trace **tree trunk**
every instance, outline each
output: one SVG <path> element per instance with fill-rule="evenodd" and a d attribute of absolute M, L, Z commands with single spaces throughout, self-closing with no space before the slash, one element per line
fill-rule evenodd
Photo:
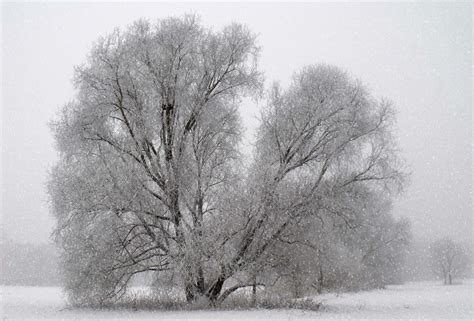
<path fill-rule="evenodd" d="M 193 284 L 189 283 L 188 282 L 185 286 L 185 290 L 186 300 L 188 303 L 191 302 L 192 302 L 196 299 L 195 292 Z"/>
<path fill-rule="evenodd" d="M 323 272 L 322 265 L 320 262 L 319 267 L 319 274 L 318 283 L 318 287 L 317 291 L 319 295 L 320 293 L 321 295 L 324 284 L 324 277 Z"/>
<path fill-rule="evenodd" d="M 300 281 L 298 277 L 298 275 L 296 272 L 292 274 L 293 292 L 294 299 L 295 298 L 299 298 L 300 296 Z"/>
<path fill-rule="evenodd" d="M 205 293 L 205 285 L 204 274 L 201 264 L 198 268 L 197 283 L 196 283 L 199 294 L 202 295 Z"/>
<path fill-rule="evenodd" d="M 216 303 L 225 281 L 225 277 L 222 275 L 221 274 L 211 287 L 208 292 L 207 295 L 209 299 L 213 305 Z"/>
<path fill-rule="evenodd" d="M 255 273 L 253 277 L 252 294 L 252 306 L 256 306 L 257 295 L 256 290 L 257 287 L 256 282 L 256 277 Z"/>
<path fill-rule="evenodd" d="M 192 280 L 186 281 L 185 286 L 186 301 L 189 302 L 195 301 L 199 296 L 202 296 L 206 294 L 205 291 L 205 285 L 203 269 L 200 265 L 197 269 L 196 273 L 197 275 L 196 279 L 192 278 Z M 195 273 L 191 273 L 192 276 Z"/>

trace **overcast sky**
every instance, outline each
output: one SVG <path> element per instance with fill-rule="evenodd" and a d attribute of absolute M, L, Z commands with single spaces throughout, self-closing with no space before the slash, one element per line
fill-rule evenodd
<path fill-rule="evenodd" d="M 317 3 L 309 4 L 111 4 L 69 4 L 65 3 L 35 4 L 2 4 L 2 33 L 1 168 L 2 201 L 1 212 L 3 233 L 14 241 L 47 242 L 54 223 L 49 211 L 45 186 L 48 170 L 56 159 L 54 144 L 47 123 L 61 106 L 74 97 L 71 81 L 74 66 L 84 62 L 93 41 L 118 26 L 124 27 L 140 17 L 153 19 L 196 12 L 204 25 L 219 28 L 233 20 L 246 24 L 258 35 L 258 41 L 262 48 L 260 65 L 268 84 L 275 79 L 287 85 L 293 72 L 305 65 L 323 62 L 338 65 L 366 83 L 376 97 L 387 97 L 395 103 L 398 111 L 398 130 L 399 144 L 412 173 L 410 185 L 403 196 L 395 201 L 394 214 L 407 217 L 413 222 L 413 231 L 418 239 L 426 240 L 446 234 L 463 241 L 472 236 L 473 228 L 472 186 L 473 182 L 472 163 L 472 9 L 470 4 L 328 4 Z M 247 130 L 246 141 L 251 142 L 257 108 L 256 103 L 248 102 L 241 109 Z"/>

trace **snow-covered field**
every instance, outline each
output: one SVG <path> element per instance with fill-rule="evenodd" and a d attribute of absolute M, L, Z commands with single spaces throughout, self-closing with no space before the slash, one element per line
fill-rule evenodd
<path fill-rule="evenodd" d="M 64 299 L 59 288 L 53 287 L 0 287 L 0 316 L 2 320 L 39 320 L 43 319 L 66 320 L 95 320 L 99 319 L 118 320 L 261 320 L 318 320 L 351 319 L 438 319 L 442 320 L 455 319 L 473 319 L 473 281 L 466 282 L 462 284 L 450 286 L 444 286 L 434 282 L 411 283 L 400 286 L 391 286 L 384 290 L 339 294 L 326 294 L 313 299 L 323 302 L 324 308 L 317 312 L 297 310 L 264 310 L 230 311 L 162 311 L 101 310 L 73 309 L 66 308 Z"/>

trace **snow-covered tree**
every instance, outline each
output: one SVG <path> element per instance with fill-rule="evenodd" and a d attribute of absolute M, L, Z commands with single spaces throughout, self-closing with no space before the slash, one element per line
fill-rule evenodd
<path fill-rule="evenodd" d="M 179 277 L 188 302 L 202 295 L 215 305 L 241 287 L 255 284 L 261 269 L 271 267 L 273 250 L 299 233 L 303 222 L 317 220 L 320 215 L 343 218 L 347 215 L 357 215 L 363 203 L 363 193 L 373 194 L 399 190 L 404 185 L 401 167 L 391 135 L 393 113 L 389 102 L 375 100 L 360 83 L 335 67 L 324 65 L 309 66 L 298 72 L 287 90 L 274 85 L 268 95 L 268 103 L 262 114 L 253 164 L 244 168 L 238 145 L 241 135 L 238 105 L 243 95 L 255 95 L 261 92 L 262 78 L 257 68 L 258 49 L 254 35 L 241 25 L 231 24 L 218 32 L 202 27 L 194 16 L 161 20 L 154 24 L 141 20 L 122 32 L 118 30 L 96 42 L 87 63 L 76 69 L 75 82 L 77 94 L 52 124 L 61 159 L 52 171 L 49 186 L 53 209 L 57 219 L 56 241 L 62 246 L 63 268 L 71 301 L 78 304 L 105 303 L 120 297 L 132 275 L 146 271 L 171 271 Z"/>
<path fill-rule="evenodd" d="M 76 99 L 64 107 L 61 115 L 53 125 L 62 160 L 53 172 L 50 189 L 58 222 L 58 235 L 67 237 L 67 229 L 74 218 L 94 224 L 97 216 L 111 221 L 109 227 L 118 231 L 116 242 L 126 254 L 117 268 L 128 269 L 130 265 L 139 265 L 143 269 L 165 269 L 171 266 L 182 271 L 188 299 L 192 300 L 196 292 L 203 292 L 202 267 L 204 219 L 214 210 L 217 189 L 233 180 L 233 164 L 238 155 L 236 148 L 240 131 L 236 105 L 243 93 L 256 93 L 260 88 L 261 78 L 256 68 L 257 49 L 254 36 L 243 26 L 235 24 L 226 27 L 219 33 L 201 27 L 195 17 L 187 16 L 182 19 L 165 19 L 153 25 L 145 21 L 137 21 L 125 32 L 116 31 L 96 43 L 87 63 L 76 70 L 75 83 L 78 93 Z M 111 222 L 117 219 L 122 223 L 116 225 Z"/>
<path fill-rule="evenodd" d="M 449 236 L 435 240 L 430 247 L 433 272 L 439 277 L 443 279 L 445 285 L 451 285 L 453 281 L 453 278 L 461 276 L 469 269 L 469 261 L 467 252 L 462 245 L 454 241 Z"/>

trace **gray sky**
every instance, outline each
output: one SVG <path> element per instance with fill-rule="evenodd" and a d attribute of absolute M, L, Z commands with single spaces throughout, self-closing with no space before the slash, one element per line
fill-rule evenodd
<path fill-rule="evenodd" d="M 472 183 L 472 8 L 470 4 L 346 4 L 342 3 L 270 4 L 168 4 L 164 3 L 118 4 L 70 4 L 66 3 L 34 4 L 2 4 L 2 33 L 1 168 L 2 201 L 1 213 L 3 232 L 16 241 L 47 242 L 54 223 L 49 213 L 45 185 L 48 169 L 56 159 L 52 138 L 47 124 L 61 105 L 74 97 L 71 81 L 74 66 L 84 62 L 93 41 L 118 26 L 125 26 L 142 16 L 152 19 L 187 13 L 200 14 L 203 24 L 218 28 L 232 21 L 244 23 L 259 35 L 258 41 L 262 48 L 260 65 L 269 83 L 276 79 L 287 85 L 293 72 L 307 64 L 324 62 L 338 65 L 365 82 L 376 97 L 387 97 L 396 104 L 398 111 L 398 134 L 400 146 L 412 172 L 411 183 L 402 198 L 396 200 L 394 210 L 396 215 L 409 217 L 413 223 L 413 231 L 418 239 L 426 240 L 447 234 L 464 241 L 472 237 L 473 225 Z M 256 125 L 256 104 L 248 102 L 241 108 L 247 130 L 246 141 L 251 142 L 252 130 Z"/>

